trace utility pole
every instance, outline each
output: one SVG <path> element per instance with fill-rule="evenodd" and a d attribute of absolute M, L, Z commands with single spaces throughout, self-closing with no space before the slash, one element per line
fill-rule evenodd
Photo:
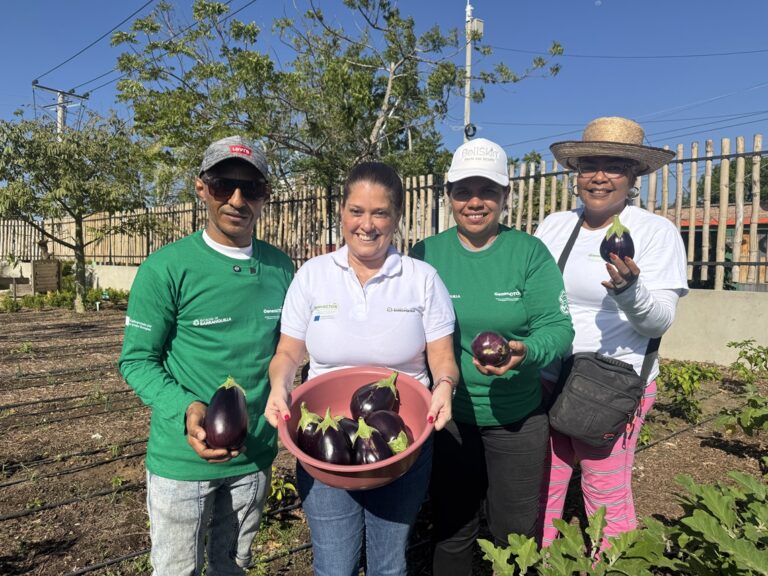
<path fill-rule="evenodd" d="M 464 142 L 466 142 L 476 134 L 476 127 L 470 122 L 471 86 L 471 68 L 473 43 L 474 39 L 482 37 L 484 27 L 483 20 L 473 17 L 473 7 L 470 3 L 470 0 L 467 0 L 465 11 L 465 31 L 466 43 L 465 66 L 465 96 L 464 119 Z"/>
<path fill-rule="evenodd" d="M 40 85 L 36 79 L 32 83 L 33 88 L 43 90 L 57 94 L 57 102 L 55 106 L 57 111 L 57 134 L 61 134 L 66 124 L 66 115 L 67 107 L 76 103 L 72 99 L 84 100 L 89 98 L 89 92 L 81 95 L 77 94 L 72 91 L 65 91 Z"/>

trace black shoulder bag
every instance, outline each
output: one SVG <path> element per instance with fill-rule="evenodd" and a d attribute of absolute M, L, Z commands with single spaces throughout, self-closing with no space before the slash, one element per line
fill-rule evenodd
<path fill-rule="evenodd" d="M 631 434 L 635 418 L 639 413 L 646 382 L 658 350 L 661 338 L 654 338 L 649 341 L 640 376 L 636 373 L 632 365 L 595 352 L 577 353 L 564 360 L 557 386 L 550 404 L 549 414 L 550 424 L 555 430 L 595 447 L 611 447 L 621 435 L 625 439 Z M 559 259 L 558 264 L 562 272 L 585 217 L 582 213 Z"/>

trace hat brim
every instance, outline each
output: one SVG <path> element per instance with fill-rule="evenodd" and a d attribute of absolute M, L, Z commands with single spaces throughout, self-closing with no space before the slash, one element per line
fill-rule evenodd
<path fill-rule="evenodd" d="M 640 169 L 636 175 L 645 175 L 654 172 L 671 161 L 675 156 L 675 152 L 661 148 L 606 141 L 566 141 L 554 143 L 549 147 L 559 164 L 573 170 L 577 169 L 576 161 L 581 158 L 595 156 L 605 156 L 629 159 L 638 163 Z"/>
<path fill-rule="evenodd" d="M 448 182 L 453 183 L 467 178 L 476 177 L 482 177 L 490 180 L 502 186 L 506 186 L 509 185 L 509 179 L 508 175 L 504 175 L 493 171 L 486 171 L 475 168 L 470 168 L 466 169 L 458 169 L 448 170 L 447 177 Z"/>

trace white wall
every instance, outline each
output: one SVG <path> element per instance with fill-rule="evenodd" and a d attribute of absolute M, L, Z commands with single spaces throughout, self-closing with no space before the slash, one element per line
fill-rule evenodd
<path fill-rule="evenodd" d="M 680 300 L 674 324 L 662 339 L 659 353 L 661 357 L 670 359 L 712 362 L 723 365 L 728 365 L 737 359 L 738 351 L 727 347 L 728 342 L 754 338 L 757 344 L 763 346 L 768 345 L 768 293 L 728 291 L 691 290 L 688 295 Z"/>
<path fill-rule="evenodd" d="M 138 266 L 116 266 L 96 265 L 94 268 L 94 286 L 101 288 L 110 288 L 124 290 L 129 290 L 138 270 Z"/>

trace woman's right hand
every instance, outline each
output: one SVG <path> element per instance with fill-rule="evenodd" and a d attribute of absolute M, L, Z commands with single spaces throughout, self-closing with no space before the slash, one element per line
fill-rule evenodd
<path fill-rule="evenodd" d="M 286 421 L 290 419 L 289 396 L 284 386 L 273 386 L 266 403 L 265 412 L 265 416 L 268 422 L 276 429 L 280 419 Z"/>

